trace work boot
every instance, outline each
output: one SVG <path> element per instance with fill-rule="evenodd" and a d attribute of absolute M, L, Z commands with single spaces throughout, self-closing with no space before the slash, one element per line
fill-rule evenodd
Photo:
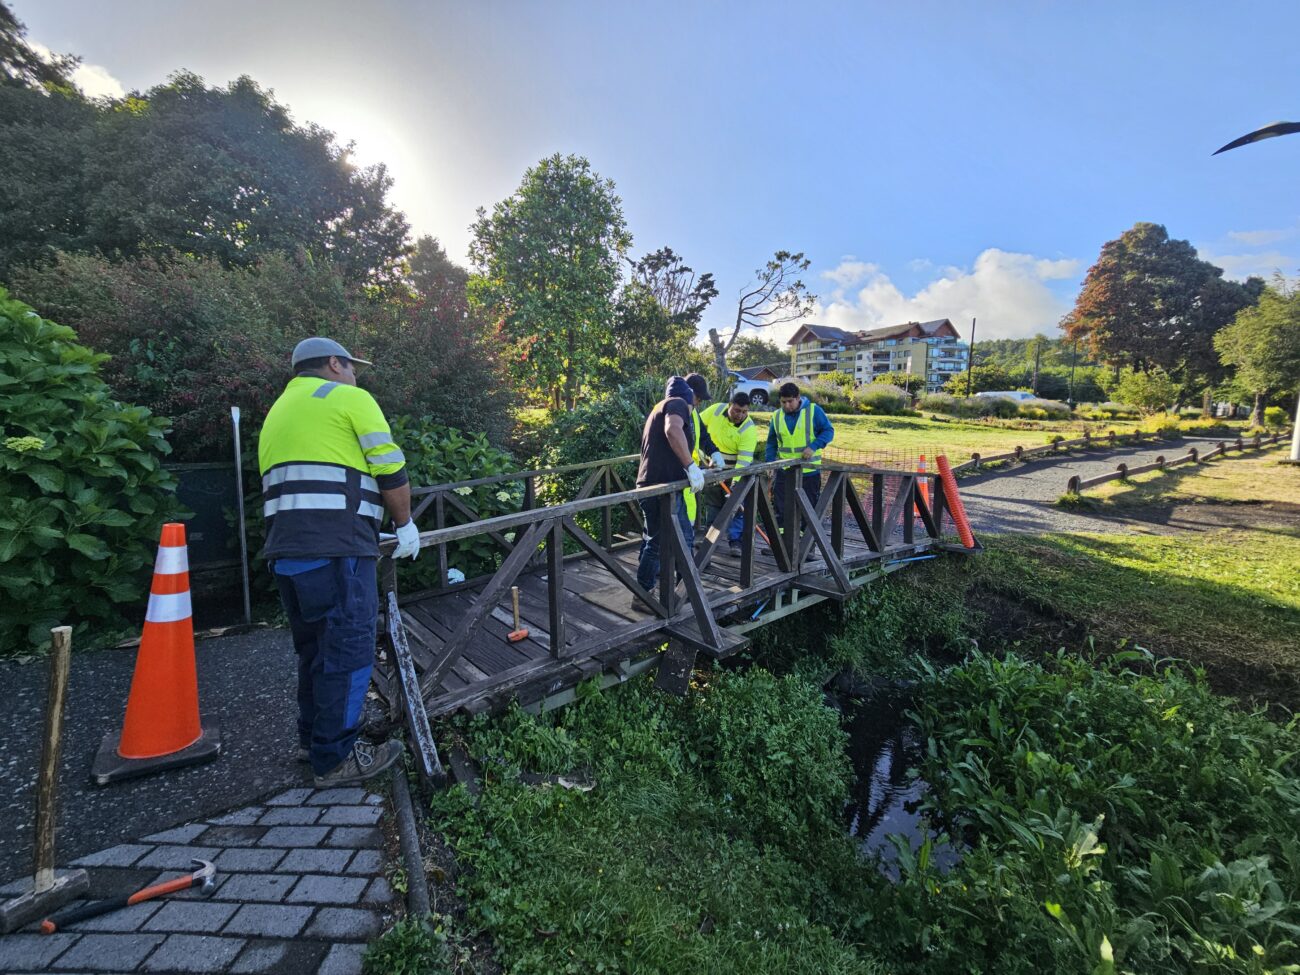
<path fill-rule="evenodd" d="M 731 541 L 729 547 L 730 555 L 738 558 L 742 556 L 743 552 L 741 543 L 738 541 Z"/>
<path fill-rule="evenodd" d="M 310 763 L 310 749 L 305 746 L 300 746 L 297 750 L 296 757 L 297 761 L 301 763 Z"/>
<path fill-rule="evenodd" d="M 325 788 L 360 785 L 364 781 L 380 774 L 394 765 L 402 756 L 403 748 L 400 742 L 391 739 L 379 745 L 370 745 L 359 740 L 355 742 L 351 754 L 343 762 L 328 773 L 315 776 L 314 783 L 317 788 Z"/>

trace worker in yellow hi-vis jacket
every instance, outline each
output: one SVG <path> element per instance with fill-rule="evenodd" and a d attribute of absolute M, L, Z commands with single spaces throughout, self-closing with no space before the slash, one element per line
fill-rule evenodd
<path fill-rule="evenodd" d="M 376 572 L 379 527 L 385 510 L 392 516 L 399 541 L 393 558 L 418 557 L 419 533 L 411 518 L 410 491 L 404 457 L 377 402 L 356 384 L 356 366 L 371 363 L 354 357 L 338 342 L 315 336 L 297 344 L 290 359 L 295 374 L 269 412 L 260 434 L 259 457 L 267 532 L 265 556 L 274 573 L 289 621 L 298 661 L 299 758 L 311 763 L 317 787 L 355 785 L 391 767 L 402 755 L 397 740 L 373 747 L 357 739 L 374 656 L 378 603 Z"/>
<path fill-rule="evenodd" d="M 715 457 L 715 466 L 742 469 L 753 462 L 759 429 L 749 417 L 750 399 L 749 394 L 738 390 L 729 401 L 711 405 L 703 411 L 702 418 L 715 447 L 724 463 L 718 466 Z M 711 524 L 726 501 L 721 483 L 708 485 L 701 494 L 706 522 Z M 731 555 L 741 555 L 740 541 L 743 529 L 743 512 L 737 512 L 727 529 Z"/>

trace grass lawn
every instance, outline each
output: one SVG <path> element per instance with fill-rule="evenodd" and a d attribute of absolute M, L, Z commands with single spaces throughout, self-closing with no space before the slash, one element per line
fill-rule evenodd
<path fill-rule="evenodd" d="M 1205 465 L 1143 475 L 1128 484 L 1104 485 L 1099 498 L 1085 497 L 1085 506 L 1133 518 L 1139 533 L 1000 537 L 991 541 L 986 552 L 962 569 L 939 566 L 940 573 L 961 572 L 966 584 L 999 594 L 1009 601 L 1068 624 L 1110 647 L 1124 639 L 1159 656 L 1179 657 L 1206 668 L 1216 688 L 1255 701 L 1300 708 L 1300 470 L 1275 463 L 1285 453 L 1275 449 L 1256 456 L 1220 458 Z"/>
<path fill-rule="evenodd" d="M 942 452 L 954 466 L 965 461 L 975 452 L 987 455 L 1009 451 L 1018 446 L 1031 447 L 1046 444 L 1056 435 L 1071 439 L 1081 436 L 1085 429 L 1100 437 L 1110 430 L 1125 434 L 1138 427 L 1138 422 L 1119 420 L 1103 423 L 1089 423 L 1085 421 L 1027 421 L 1009 420 L 969 421 L 928 415 L 919 417 L 831 414 L 830 419 L 836 430 L 830 456 L 865 460 L 872 463 L 911 462 L 921 453 L 931 459 Z M 765 436 L 771 413 L 751 413 L 761 425 Z"/>

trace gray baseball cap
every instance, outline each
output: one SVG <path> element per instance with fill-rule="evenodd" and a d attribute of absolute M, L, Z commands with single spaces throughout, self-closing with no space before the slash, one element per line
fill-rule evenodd
<path fill-rule="evenodd" d="M 339 343 L 331 339 L 320 337 L 312 337 L 300 341 L 294 348 L 291 359 L 291 367 L 296 367 L 301 361 L 330 356 L 335 356 L 342 359 L 347 359 L 354 363 L 369 365 L 374 365 L 371 361 L 358 358 L 352 355 Z"/>

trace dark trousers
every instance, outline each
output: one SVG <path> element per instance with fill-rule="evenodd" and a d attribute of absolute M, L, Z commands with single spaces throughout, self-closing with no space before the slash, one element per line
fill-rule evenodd
<path fill-rule="evenodd" d="M 287 612 L 298 662 L 299 743 L 310 750 L 312 768 L 319 776 L 332 770 L 348 757 L 359 731 L 374 658 L 378 605 L 375 558 L 332 558 L 328 565 L 291 576 L 276 575 L 282 601 Z"/>
<path fill-rule="evenodd" d="M 652 589 L 658 579 L 660 563 L 661 504 L 664 500 L 664 495 L 639 501 L 645 524 L 639 558 L 637 581 L 646 590 Z M 694 536 L 694 526 L 687 515 L 683 496 L 679 493 L 671 496 L 675 515 L 684 535 L 687 553 L 692 551 Z"/>
<path fill-rule="evenodd" d="M 815 507 L 820 497 L 822 486 L 820 471 L 803 474 L 800 479 L 800 487 L 811 503 Z M 784 508 L 785 496 L 783 477 L 778 476 L 773 483 L 773 501 L 778 521 L 783 531 L 785 522 Z"/>

